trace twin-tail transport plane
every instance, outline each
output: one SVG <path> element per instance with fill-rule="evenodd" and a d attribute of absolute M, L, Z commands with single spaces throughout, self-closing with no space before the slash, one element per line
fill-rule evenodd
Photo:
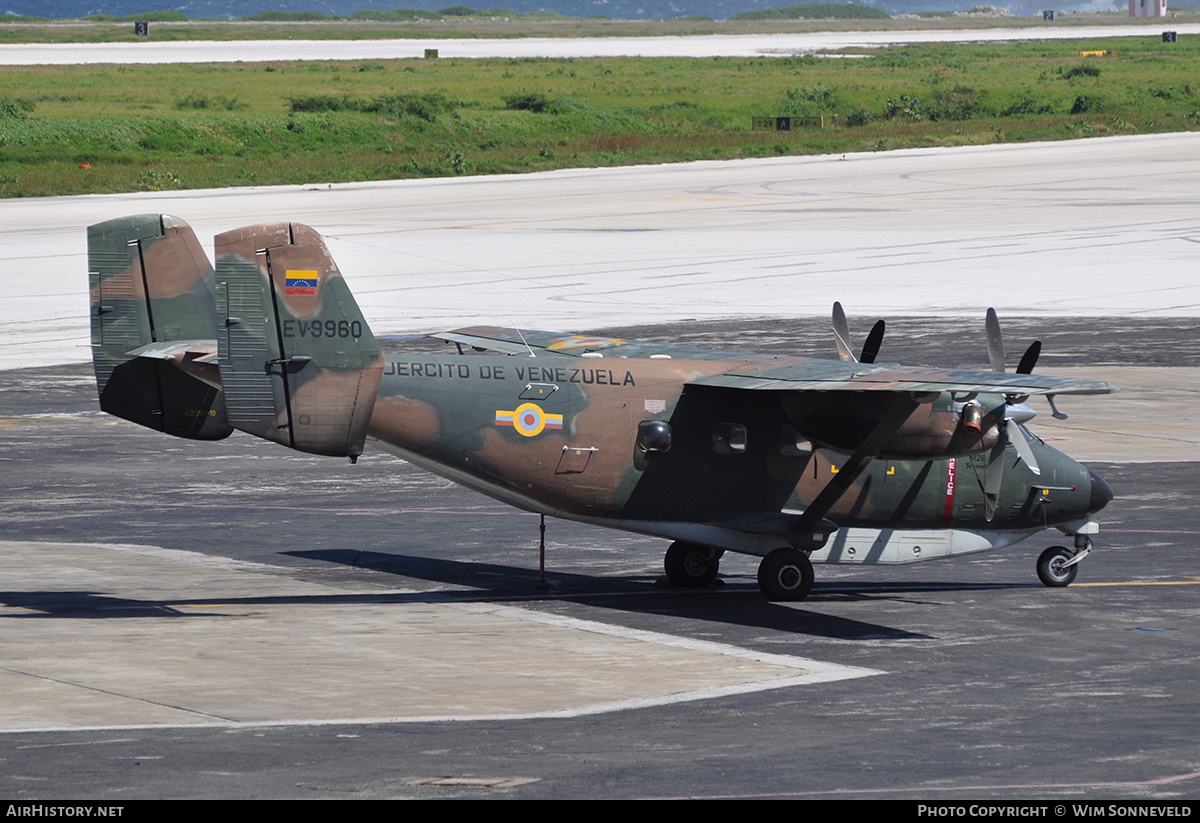
<path fill-rule="evenodd" d="M 903 564 L 1006 547 L 1052 527 L 1072 539 L 1042 552 L 1036 570 L 1047 587 L 1070 585 L 1099 528 L 1092 517 L 1113 498 L 1105 480 L 1028 432 L 1029 396 L 1055 397 L 1115 392 L 1109 383 L 1033 375 L 1040 344 L 1033 343 L 1014 372 L 1006 372 L 1000 328 L 991 309 L 986 321 L 991 372 L 876 364 L 883 334 L 881 320 L 856 356 L 840 304 L 833 308 L 839 361 L 707 350 L 611 338 L 479 326 L 428 335 L 446 341 L 449 353 L 385 356 L 319 234 L 305 225 L 283 222 L 251 226 L 215 236 L 215 269 L 185 221 L 167 215 L 137 215 L 104 222 L 89 228 L 92 351 L 102 410 L 172 436 L 217 441 L 239 430 L 301 451 L 356 460 L 368 444 L 525 511 L 666 538 L 666 577 L 678 587 L 711 585 L 725 551 L 759 556 L 758 586 L 770 601 L 800 601 L 813 587 L 813 563 Z"/>

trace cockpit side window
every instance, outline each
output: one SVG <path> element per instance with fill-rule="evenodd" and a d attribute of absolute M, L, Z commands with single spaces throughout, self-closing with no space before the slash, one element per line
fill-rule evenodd
<path fill-rule="evenodd" d="M 719 423 L 713 429 L 713 447 L 715 452 L 719 454 L 741 454 L 745 452 L 747 447 L 747 431 L 745 425 L 733 423 Z"/>

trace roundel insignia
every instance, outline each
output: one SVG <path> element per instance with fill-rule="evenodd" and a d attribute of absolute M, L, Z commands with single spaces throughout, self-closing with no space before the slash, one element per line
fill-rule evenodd
<path fill-rule="evenodd" d="M 540 407 L 533 403 L 525 403 L 513 411 L 496 410 L 496 425 L 513 426 L 523 437 L 534 437 L 546 429 L 561 429 L 563 425 L 563 418 L 561 414 L 545 414 Z"/>
<path fill-rule="evenodd" d="M 545 418 L 540 408 L 533 404 L 524 404 L 516 409 L 513 418 L 513 424 L 517 431 L 524 436 L 531 437 L 541 433 L 545 426 Z"/>
<path fill-rule="evenodd" d="M 624 344 L 628 342 L 622 339 L 591 337 L 575 335 L 565 337 L 555 338 L 547 348 L 554 351 L 577 348 L 602 348 Z"/>

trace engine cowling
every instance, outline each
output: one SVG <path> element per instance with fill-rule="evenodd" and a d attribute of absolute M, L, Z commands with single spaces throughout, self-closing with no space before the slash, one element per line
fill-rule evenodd
<path fill-rule="evenodd" d="M 1002 397 L 980 398 L 967 402 L 957 402 L 944 392 L 931 402 L 918 405 L 876 456 L 897 459 L 939 459 L 988 452 L 1001 436 L 1005 405 Z M 892 406 L 893 398 L 884 392 L 792 392 L 783 397 L 784 409 L 799 433 L 817 445 L 849 453 L 854 452 L 879 423 Z"/>

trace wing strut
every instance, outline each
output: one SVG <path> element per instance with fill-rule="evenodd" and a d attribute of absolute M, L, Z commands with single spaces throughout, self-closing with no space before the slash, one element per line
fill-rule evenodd
<path fill-rule="evenodd" d="M 815 531 L 829 512 L 908 418 L 921 404 L 912 393 L 898 393 L 893 396 L 893 404 L 873 430 L 822 490 L 790 529 L 803 540 Z"/>

